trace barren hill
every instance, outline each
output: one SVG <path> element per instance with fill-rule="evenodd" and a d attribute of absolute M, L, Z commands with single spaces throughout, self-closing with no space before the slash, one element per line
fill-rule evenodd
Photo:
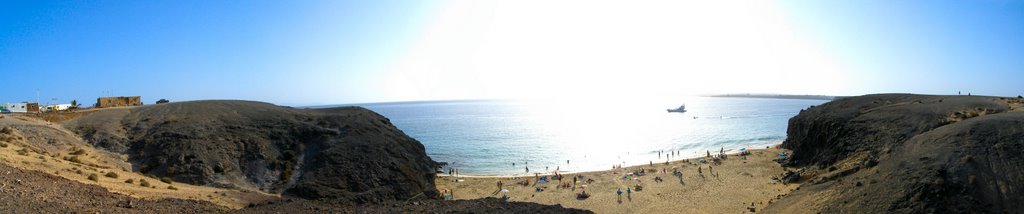
<path fill-rule="evenodd" d="M 799 190 L 769 206 L 765 212 L 791 213 L 806 212 L 922 213 L 975 212 L 995 213 L 1020 211 L 1016 206 L 1024 202 L 1024 150 L 1024 117 L 1020 99 L 976 96 L 936 96 L 901 94 L 878 94 L 840 99 L 808 109 L 791 119 L 787 138 L 782 147 L 794 150 L 787 164 L 798 168 L 805 182 Z"/>
<path fill-rule="evenodd" d="M 64 125 L 79 134 L 88 142 L 111 151 L 127 154 L 136 171 L 159 177 L 168 177 L 180 182 L 231 188 L 253 188 L 272 193 L 284 193 L 306 198 L 334 198 L 361 202 L 408 199 L 420 195 L 431 198 L 437 194 L 433 184 L 436 163 L 426 156 L 423 146 L 393 126 L 388 119 L 366 109 L 355 107 L 309 110 L 288 108 L 265 103 L 246 101 L 193 101 L 132 108 L 106 110 L 83 116 Z"/>

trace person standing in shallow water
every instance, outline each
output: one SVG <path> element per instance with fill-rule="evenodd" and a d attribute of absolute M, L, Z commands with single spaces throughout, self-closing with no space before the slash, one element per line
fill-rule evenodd
<path fill-rule="evenodd" d="M 529 169 L 527 165 L 525 168 L 526 173 L 529 173 Z"/>

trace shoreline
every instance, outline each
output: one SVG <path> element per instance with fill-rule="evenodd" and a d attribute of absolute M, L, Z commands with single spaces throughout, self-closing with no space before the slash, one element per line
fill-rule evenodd
<path fill-rule="evenodd" d="M 471 178 L 512 178 L 533 176 L 533 173 L 521 175 L 470 175 L 448 175 L 445 173 L 439 173 L 435 175 L 438 178 L 444 177 Z M 601 172 L 623 168 L 629 168 L 648 165 L 650 164 L 640 164 L 636 165 L 628 165 L 611 169 L 590 170 L 576 171 L 560 171 L 559 174 L 566 175 L 585 173 Z M 765 144 L 769 148 L 747 149 L 748 152 L 763 151 L 771 149 L 779 149 L 782 143 L 774 143 L 772 144 Z M 685 157 L 680 159 L 669 161 L 670 164 L 680 162 L 704 158 L 707 156 L 698 156 L 696 157 Z M 738 149 L 734 150 L 726 150 L 725 155 L 731 156 L 741 153 Z M 553 171 L 552 172 L 540 173 L 539 176 L 547 176 L 554 175 Z M 653 162 L 654 165 L 665 164 L 665 162 Z M 785 150 L 788 154 L 789 150 Z"/>

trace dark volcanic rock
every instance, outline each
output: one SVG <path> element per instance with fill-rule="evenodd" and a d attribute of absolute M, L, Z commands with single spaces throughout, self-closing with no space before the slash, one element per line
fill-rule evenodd
<path fill-rule="evenodd" d="M 1024 203 L 1024 150 L 1024 111 L 1007 112 L 1010 106 L 999 98 L 970 96 L 932 96 L 892 94 L 855 97 L 835 101 L 807 110 L 790 120 L 789 137 L 782 146 L 793 150 L 790 166 L 801 166 L 820 173 L 788 196 L 777 201 L 764 210 L 769 213 L 817 212 L 825 213 L 842 213 L 846 212 L 869 213 L 990 213 L 1019 212 L 1018 204 Z M 828 168 L 836 168 L 834 172 L 824 172 Z"/>
<path fill-rule="evenodd" d="M 794 151 L 789 163 L 794 166 L 816 165 L 822 167 L 847 157 L 856 152 L 868 151 L 876 153 L 891 149 L 914 136 L 947 124 L 972 117 L 1008 111 L 1008 106 L 998 102 L 999 98 L 975 96 L 935 96 L 904 94 L 880 94 L 845 98 L 807 109 L 790 119 L 786 139 L 782 146 Z"/>
<path fill-rule="evenodd" d="M 359 202 L 408 199 L 414 197 L 434 198 L 437 194 L 433 181 L 437 164 L 426 155 L 422 145 L 393 126 L 387 118 L 363 108 L 349 107 L 326 109 L 296 109 L 249 101 L 194 101 L 163 104 L 136 108 L 110 109 L 87 115 L 65 124 L 67 128 L 74 131 L 96 146 L 128 155 L 136 170 L 159 177 L 169 177 L 179 182 L 226 187 L 250 187 L 276 193 L 283 193 L 308 198 L 331 198 Z"/>

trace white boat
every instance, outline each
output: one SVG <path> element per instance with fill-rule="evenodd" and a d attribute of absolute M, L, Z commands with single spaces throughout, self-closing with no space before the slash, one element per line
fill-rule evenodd
<path fill-rule="evenodd" d="M 685 108 L 685 104 L 684 104 L 679 107 L 675 109 L 667 109 L 667 112 L 674 112 L 681 113 L 686 112 Z"/>

